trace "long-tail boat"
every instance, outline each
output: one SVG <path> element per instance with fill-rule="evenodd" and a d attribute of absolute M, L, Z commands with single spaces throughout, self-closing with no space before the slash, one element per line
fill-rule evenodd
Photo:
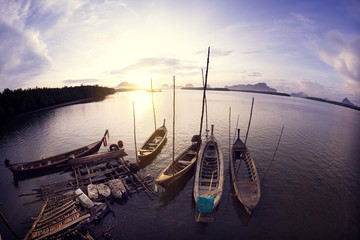
<path fill-rule="evenodd" d="M 244 207 L 248 214 L 251 214 L 254 209 L 257 205 L 260 199 L 260 183 L 257 170 L 253 159 L 247 147 L 241 140 L 239 134 L 240 130 L 238 128 L 238 137 L 234 144 L 233 143 L 230 160 L 231 181 L 238 199 Z"/>
<path fill-rule="evenodd" d="M 158 184 L 164 187 L 167 187 L 177 181 L 189 171 L 190 171 L 195 164 L 197 159 L 197 154 L 199 150 L 201 143 L 201 137 L 198 135 L 194 135 L 192 138 L 192 144 L 179 155 L 163 170 L 155 181 Z"/>
<path fill-rule="evenodd" d="M 155 130 L 152 134 L 145 142 L 138 151 L 137 156 L 137 158 L 138 162 L 142 162 L 149 159 L 153 159 L 161 150 L 166 141 L 167 133 L 167 129 L 165 126 L 165 118 L 163 124 L 163 125 Z"/>
<path fill-rule="evenodd" d="M 30 162 L 19 163 L 13 164 L 9 164 L 10 162 L 7 158 L 5 161 L 5 165 L 13 172 L 14 176 L 20 178 L 32 176 L 37 176 L 45 174 L 51 171 L 59 170 L 58 166 L 63 165 L 71 159 L 89 155 L 95 153 L 100 149 L 101 145 L 106 140 L 105 138 L 108 133 L 108 130 L 106 130 L 104 135 L 101 140 L 80 148 L 64 153 L 54 156 Z"/>
<path fill-rule="evenodd" d="M 196 203 L 196 222 L 213 222 L 213 213 L 215 208 L 220 202 L 223 190 L 224 176 L 224 163 L 223 154 L 220 146 L 217 140 L 214 136 L 213 131 L 214 126 L 212 124 L 211 129 L 211 135 L 204 143 L 200 148 L 196 171 L 195 175 L 194 186 L 194 199 Z"/>

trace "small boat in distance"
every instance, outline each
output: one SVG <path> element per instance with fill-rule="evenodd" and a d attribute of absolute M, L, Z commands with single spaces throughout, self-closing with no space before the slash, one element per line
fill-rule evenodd
<path fill-rule="evenodd" d="M 198 152 L 201 145 L 201 137 L 198 135 L 194 135 L 192 138 L 192 144 L 186 149 L 178 156 L 163 170 L 155 181 L 158 184 L 164 187 L 167 187 L 177 181 L 189 171 L 190 171 L 195 164 L 197 159 Z"/>
<path fill-rule="evenodd" d="M 56 167 L 65 164 L 68 160 L 80 157 L 85 156 L 98 152 L 109 130 L 106 130 L 104 135 L 101 140 L 80 148 L 64 153 L 54 156 L 35 161 L 22 163 L 10 164 L 10 162 L 7 158 L 5 161 L 5 165 L 13 172 L 14 176 L 20 178 L 34 176 L 38 176 L 46 174 L 50 171 L 62 170 Z"/>
<path fill-rule="evenodd" d="M 213 212 L 215 208 L 220 202 L 223 190 L 224 176 L 224 163 L 223 154 L 220 146 L 217 140 L 214 136 L 213 131 L 214 127 L 212 124 L 211 129 L 211 135 L 200 148 L 196 171 L 194 183 L 194 197 L 196 204 L 196 222 L 213 222 Z"/>
<path fill-rule="evenodd" d="M 254 209 L 257 205 L 260 199 L 260 183 L 256 167 L 253 159 L 246 145 L 241 141 L 240 136 L 240 129 L 238 129 L 238 137 L 234 144 L 233 143 L 230 160 L 231 181 L 238 199 L 244 207 L 248 214 L 251 214 Z"/>
<path fill-rule="evenodd" d="M 160 89 L 147 89 L 146 92 L 162 92 L 162 90 Z"/>
<path fill-rule="evenodd" d="M 137 160 L 138 162 L 142 162 L 146 160 L 153 159 L 161 150 L 167 139 L 166 140 L 167 134 L 167 129 L 165 126 L 165 118 L 163 124 L 163 125 L 155 130 L 152 134 L 145 142 L 138 151 L 137 156 Z"/>

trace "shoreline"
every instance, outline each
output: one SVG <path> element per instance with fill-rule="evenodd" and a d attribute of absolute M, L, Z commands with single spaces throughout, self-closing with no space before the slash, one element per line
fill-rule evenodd
<path fill-rule="evenodd" d="M 292 97 L 291 95 L 286 93 L 272 92 L 261 91 L 247 90 L 234 90 L 227 88 L 207 88 L 207 90 L 214 91 L 225 91 L 242 92 L 255 93 L 262 94 L 275 95 L 288 97 Z M 344 107 L 360 111 L 360 107 L 353 105 L 351 105 L 340 102 L 329 100 L 327 100 L 315 97 L 296 97 L 315 101 L 327 103 Z M 203 90 L 203 87 L 193 87 L 191 88 L 187 87 L 183 87 L 182 90 Z"/>
<path fill-rule="evenodd" d="M 49 107 L 41 108 L 27 112 L 26 112 L 19 114 L 10 117 L 5 119 L 1 119 L 1 122 L 6 121 L 13 119 L 14 119 L 30 114 L 39 112 L 56 108 L 59 108 L 65 106 L 73 105 L 81 103 L 86 103 L 91 102 L 95 100 L 94 98 L 87 98 L 85 99 L 77 100 L 63 103 L 50 106 Z"/>

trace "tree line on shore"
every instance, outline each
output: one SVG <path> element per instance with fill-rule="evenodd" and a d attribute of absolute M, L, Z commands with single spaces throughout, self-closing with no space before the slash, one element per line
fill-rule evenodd
<path fill-rule="evenodd" d="M 0 121 L 16 115 L 48 107 L 73 101 L 83 100 L 86 99 L 101 100 L 107 95 L 115 93 L 115 89 L 106 87 L 102 87 L 97 85 L 93 86 L 82 86 L 57 88 L 39 88 L 37 87 L 33 89 L 18 89 L 14 90 L 6 89 L 0 94 Z"/>

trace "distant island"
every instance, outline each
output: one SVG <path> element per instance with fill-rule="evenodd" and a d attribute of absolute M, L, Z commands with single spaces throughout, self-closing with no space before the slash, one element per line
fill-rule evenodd
<path fill-rule="evenodd" d="M 234 91 L 254 93 L 274 95 L 290 97 L 298 97 L 318 101 L 329 103 L 350 108 L 357 110 L 360 110 L 360 108 L 354 104 L 349 101 L 348 98 L 344 98 L 342 102 L 333 101 L 328 99 L 324 99 L 315 97 L 309 97 L 305 92 L 291 93 L 292 94 L 278 92 L 277 89 L 271 88 L 265 83 L 258 83 L 254 84 L 239 84 L 230 86 L 220 87 L 212 87 L 208 84 L 207 89 L 209 91 Z M 123 82 L 114 88 L 117 92 L 126 91 L 145 90 L 145 89 L 133 83 Z M 194 87 L 193 84 L 186 84 L 185 87 L 176 86 L 184 90 L 203 90 L 203 87 Z M 160 87 L 163 89 L 171 88 L 173 87 L 166 84 L 164 84 Z"/>
<path fill-rule="evenodd" d="M 328 103 L 345 107 L 354 109 L 360 111 L 360 107 L 357 106 L 352 103 L 346 98 L 341 102 L 334 101 L 326 99 L 319 98 L 315 97 L 305 97 L 305 99 L 313 100 L 323 102 Z"/>
<path fill-rule="evenodd" d="M 312 100 L 324 102 L 350 108 L 360 111 L 360 107 L 357 106 L 349 101 L 348 98 L 344 98 L 342 102 L 333 101 L 328 99 L 324 99 L 315 97 L 311 97 L 307 95 L 307 94 L 303 92 L 295 93 L 287 94 L 289 93 L 283 93 L 277 92 L 277 90 L 273 88 L 271 88 L 265 83 L 258 83 L 256 84 L 241 84 L 229 86 L 225 86 L 224 88 L 212 88 L 208 86 L 206 90 L 213 91 L 234 91 L 247 92 L 263 94 L 277 95 L 281 96 L 294 97 L 298 97 Z M 185 84 L 187 85 L 181 89 L 186 90 L 203 90 L 203 87 L 195 87 L 194 88 L 192 84 Z"/>
<path fill-rule="evenodd" d="M 138 85 L 134 83 L 124 82 L 121 83 L 115 87 L 113 88 L 117 91 L 116 92 L 128 91 L 143 90 L 145 89 L 143 88 Z"/>
<path fill-rule="evenodd" d="M 285 96 L 290 96 L 289 94 L 285 93 L 280 93 L 275 89 L 268 87 L 266 83 L 258 83 L 256 84 L 249 84 L 245 85 L 241 84 L 230 86 L 226 86 L 223 88 L 213 88 L 208 86 L 206 90 L 215 91 L 231 91 L 248 92 L 264 94 L 276 95 Z M 188 90 L 201 90 L 204 88 L 202 87 L 197 87 L 187 86 L 189 85 L 188 83 L 185 87 L 181 89 Z"/>
<path fill-rule="evenodd" d="M 276 89 L 268 87 L 266 83 L 259 83 L 255 84 L 246 84 L 248 85 L 241 84 L 230 86 L 225 86 L 225 88 L 227 88 L 231 90 L 242 91 L 249 91 L 266 92 L 272 92 L 276 93 L 277 91 Z"/>

